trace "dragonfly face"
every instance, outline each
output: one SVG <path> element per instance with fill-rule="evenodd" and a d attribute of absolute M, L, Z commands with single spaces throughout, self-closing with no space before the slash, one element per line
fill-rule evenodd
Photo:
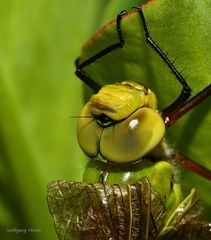
<path fill-rule="evenodd" d="M 84 152 L 89 156 L 100 160 L 109 161 L 115 163 L 129 163 L 139 160 L 155 148 L 161 141 L 165 133 L 165 125 L 160 115 L 156 109 L 156 99 L 155 95 L 151 90 L 140 84 L 132 82 L 124 82 L 122 83 L 107 85 L 101 89 L 98 93 L 92 96 L 90 100 L 83 109 L 78 124 L 77 134 L 79 143 Z"/>

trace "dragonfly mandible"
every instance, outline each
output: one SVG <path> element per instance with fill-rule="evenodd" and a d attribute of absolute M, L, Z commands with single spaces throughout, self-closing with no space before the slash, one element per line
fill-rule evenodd
<path fill-rule="evenodd" d="M 75 182 L 62 180 L 49 183 L 47 199 L 50 211 L 53 216 L 56 230 L 60 239 L 107 239 L 111 240 L 130 239 L 211 239 L 211 224 L 200 219 L 203 209 L 196 192 L 193 188 L 188 196 L 184 197 L 181 188 L 180 183 L 176 177 L 174 165 L 174 159 L 182 160 L 188 167 L 211 180 L 211 172 L 181 155 L 176 155 L 168 146 L 165 140 L 165 130 L 211 95 L 211 85 L 209 85 L 191 99 L 191 90 L 187 82 L 160 48 L 150 36 L 141 6 L 134 9 L 139 13 L 146 39 L 149 44 L 167 65 L 181 85 L 182 89 L 181 93 L 175 101 L 161 111 L 157 111 L 157 101 L 156 96 L 152 90 L 142 84 L 131 81 L 126 81 L 101 87 L 86 73 L 85 67 L 112 52 L 123 48 L 125 43 L 122 33 L 121 26 L 122 18 L 128 13 L 124 11 L 117 16 L 117 34 L 120 41 L 109 46 L 82 63 L 79 58 L 76 62 L 76 75 L 91 88 L 96 92 L 84 107 L 79 118 L 77 131 L 78 141 L 82 149 L 91 159 L 84 174 L 83 182 Z"/>

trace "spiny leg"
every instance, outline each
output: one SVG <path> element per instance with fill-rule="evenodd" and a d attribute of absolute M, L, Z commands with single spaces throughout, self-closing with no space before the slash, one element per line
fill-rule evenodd
<path fill-rule="evenodd" d="M 180 106 L 188 99 L 191 94 L 191 90 L 189 86 L 183 77 L 178 71 L 173 64 L 162 50 L 154 41 L 151 37 L 149 33 L 148 29 L 143 12 L 141 7 L 134 7 L 134 9 L 137 9 L 141 17 L 145 34 L 145 37 L 147 41 L 150 45 L 159 55 L 167 65 L 169 68 L 173 73 L 177 79 L 182 85 L 183 88 L 182 89 L 180 96 L 170 105 L 161 111 L 163 115 L 168 115 L 168 114 L 176 109 Z"/>
<path fill-rule="evenodd" d="M 119 48 L 122 48 L 124 44 L 124 40 L 122 36 L 121 27 L 121 21 L 123 16 L 128 13 L 125 11 L 123 11 L 119 13 L 117 17 L 117 31 L 119 42 L 118 42 L 107 47 L 96 54 L 90 58 L 81 63 L 80 64 L 80 59 L 78 58 L 75 63 L 77 68 L 75 73 L 79 78 L 96 92 L 102 87 L 98 84 L 92 79 L 88 75 L 84 69 L 84 67 L 85 67 L 91 64 L 97 60 L 98 59 Z"/>
<path fill-rule="evenodd" d="M 177 154 L 176 156 L 176 160 L 180 162 L 182 166 L 203 177 L 209 180 L 211 180 L 211 171 L 207 169 L 201 165 L 192 160 L 185 156 L 181 154 Z"/>
<path fill-rule="evenodd" d="M 164 115 L 161 116 L 163 117 L 166 127 L 170 127 L 171 125 L 175 123 L 184 115 L 191 110 L 197 106 L 205 100 L 211 95 L 211 84 L 210 84 L 196 95 L 193 97 L 188 101 L 183 104 L 180 108 L 175 110 L 168 114 L 168 116 Z"/>
<path fill-rule="evenodd" d="M 167 127 L 173 124 L 185 114 L 198 105 L 206 99 L 211 95 L 211 84 L 209 85 L 195 96 L 186 102 L 188 98 L 189 98 L 191 94 L 191 90 L 187 83 L 183 77 L 178 71 L 173 64 L 159 47 L 150 36 L 144 16 L 141 7 L 136 8 L 137 9 L 141 17 L 145 34 L 145 38 L 152 48 L 157 52 L 167 65 L 176 77 L 183 87 L 182 91 L 179 97 L 169 106 L 161 111 L 164 120 Z M 200 175 L 205 178 L 211 180 L 211 171 L 205 168 L 204 167 L 183 155 L 177 153 L 176 159 L 185 167 Z"/>

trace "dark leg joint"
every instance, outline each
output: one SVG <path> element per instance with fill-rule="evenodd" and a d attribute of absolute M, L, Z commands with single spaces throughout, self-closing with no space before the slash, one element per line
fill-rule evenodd
<path fill-rule="evenodd" d="M 80 64 L 79 65 L 80 59 L 80 57 L 79 57 L 75 60 L 75 64 L 76 68 L 78 68 Z"/>
<path fill-rule="evenodd" d="M 161 112 L 161 114 L 164 120 L 166 127 L 170 127 L 171 125 L 175 123 L 183 116 L 188 112 L 197 106 L 209 97 L 211 96 L 211 84 L 210 84 L 200 92 L 182 105 L 174 111 L 171 111 Z M 190 92 L 189 93 L 190 95 Z"/>
<path fill-rule="evenodd" d="M 96 92 L 102 87 L 93 80 L 88 75 L 84 69 L 87 66 L 93 63 L 97 60 L 115 50 L 123 47 L 124 45 L 124 40 L 122 35 L 121 26 L 121 21 L 123 16 L 127 14 L 127 12 L 125 11 L 123 11 L 119 13 L 117 17 L 117 28 L 118 42 L 111 45 L 102 50 L 94 55 L 88 59 L 82 62 L 80 62 L 80 58 L 77 58 L 75 62 L 76 68 L 77 68 L 75 73 L 79 78 Z"/>
<path fill-rule="evenodd" d="M 124 10 L 120 12 L 117 17 L 117 29 L 118 37 L 120 42 L 118 43 L 120 43 L 119 46 L 121 49 L 124 45 L 124 40 L 122 36 L 121 27 L 121 21 L 123 16 L 127 15 L 127 12 Z"/>
<path fill-rule="evenodd" d="M 191 88 L 187 85 L 183 85 L 183 90 L 182 90 L 186 96 L 187 94 L 189 98 L 190 97 L 192 92 Z"/>
<path fill-rule="evenodd" d="M 101 86 L 99 85 L 88 76 L 86 72 L 79 68 L 77 68 L 75 72 L 76 76 L 78 77 L 84 82 L 92 89 L 95 91 L 93 92 L 98 92 L 100 90 Z"/>

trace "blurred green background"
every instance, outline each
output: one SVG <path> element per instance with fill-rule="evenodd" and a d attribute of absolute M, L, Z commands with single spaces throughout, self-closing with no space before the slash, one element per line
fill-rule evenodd
<path fill-rule="evenodd" d="M 53 220 L 48 211 L 46 200 L 46 186 L 48 182 L 57 179 L 65 179 L 80 180 L 85 163 L 84 156 L 78 146 L 76 138 L 76 120 L 68 117 L 79 115 L 83 101 L 82 84 L 74 75 L 74 60 L 80 53 L 81 46 L 101 25 L 119 12 L 123 6 L 134 4 L 140 1 L 100 0 L 91 0 L 87 1 L 81 0 L 73 1 L 69 0 L 33 0 L 29 1 L 1 0 L 0 7 L 0 138 L 0 238 L 6 240 L 26 239 L 35 240 L 57 239 L 53 224 Z"/>
<path fill-rule="evenodd" d="M 80 181 L 85 166 L 86 160 L 77 143 L 76 136 L 76 119 L 68 117 L 79 115 L 83 102 L 82 84 L 74 75 L 74 61 L 81 51 L 81 47 L 92 34 L 101 26 L 115 17 L 120 10 L 136 5 L 141 1 L 134 0 L 91 0 L 87 1 L 81 0 L 73 1 L 61 0 L 33 0 L 29 1 L 1 0 L 0 9 L 0 140 L 0 238 L 7 240 L 25 239 L 36 240 L 57 239 L 53 224 L 53 220 L 48 211 L 46 200 L 46 189 L 47 183 L 53 180 L 62 179 Z"/>

